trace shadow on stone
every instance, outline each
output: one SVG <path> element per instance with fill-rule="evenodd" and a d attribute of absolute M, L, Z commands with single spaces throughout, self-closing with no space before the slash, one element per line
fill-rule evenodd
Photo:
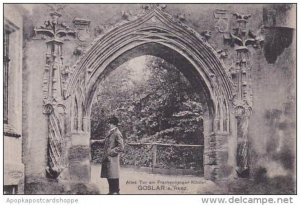
<path fill-rule="evenodd" d="M 270 178 L 266 178 L 263 176 L 263 181 L 259 182 L 254 180 L 246 179 L 242 179 L 240 178 L 229 182 L 228 185 L 228 194 L 295 194 L 295 185 L 294 180 L 292 177 L 286 176 L 281 176 Z"/>
<path fill-rule="evenodd" d="M 86 184 L 82 183 L 78 183 L 76 184 L 71 184 L 70 186 L 70 190 L 69 190 L 65 193 L 67 194 L 84 195 L 96 195 L 100 194 L 100 192 L 97 187 L 93 184 Z"/>
<path fill-rule="evenodd" d="M 85 195 L 93 195 L 100 194 L 100 192 L 96 185 L 91 184 L 77 183 L 70 184 L 66 183 L 60 183 L 56 180 L 37 180 L 34 182 L 26 183 L 25 188 L 25 194 L 31 195 L 32 194 L 54 194 L 52 195 L 57 194 L 57 195 L 62 194 L 66 194 Z"/>
<path fill-rule="evenodd" d="M 36 182 L 26 183 L 25 186 L 25 194 L 61 194 L 65 194 L 64 191 L 64 186 L 56 181 L 38 180 L 34 181 Z"/>

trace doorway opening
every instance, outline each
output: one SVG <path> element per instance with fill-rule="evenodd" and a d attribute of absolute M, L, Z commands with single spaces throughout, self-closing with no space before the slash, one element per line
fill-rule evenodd
<path fill-rule="evenodd" d="M 207 101 L 203 92 L 203 88 L 197 87 L 188 80 L 175 65 L 175 58 L 170 62 L 158 57 L 150 55 L 144 55 L 127 60 L 117 68 L 99 84 L 92 107 L 91 116 L 91 139 L 101 139 L 105 138 L 107 130 L 106 125 L 106 119 L 112 115 L 118 116 L 120 123 L 119 128 L 123 134 L 124 139 L 126 146 L 121 158 L 121 166 L 127 168 L 134 168 L 135 170 L 153 173 L 179 175 L 192 175 L 203 176 L 204 171 L 203 160 L 204 143 L 203 126 L 203 118 L 208 111 Z M 103 145 L 97 143 L 91 144 L 92 162 L 98 164 L 102 161 Z"/>

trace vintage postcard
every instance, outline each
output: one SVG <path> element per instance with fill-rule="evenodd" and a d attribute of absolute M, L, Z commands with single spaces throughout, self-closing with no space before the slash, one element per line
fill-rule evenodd
<path fill-rule="evenodd" d="M 273 194 L 296 195 L 296 4 L 173 4 L 169 3 L 113 4 L 15 4 L 3 3 L 3 142 L 4 158 L 3 194 L 47 195 L 54 194 L 92 195 L 96 194 L 127 195 L 169 194 L 210 195 Z"/>

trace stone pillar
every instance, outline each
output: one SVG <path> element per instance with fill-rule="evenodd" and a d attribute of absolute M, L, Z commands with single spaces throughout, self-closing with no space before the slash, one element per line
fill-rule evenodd
<path fill-rule="evenodd" d="M 203 130 L 204 138 L 204 157 L 203 155 L 204 161 L 203 159 L 204 167 L 204 175 L 205 179 L 212 180 L 216 179 L 217 164 L 216 159 L 216 151 L 215 153 L 216 145 L 216 140 L 214 135 L 212 131 L 214 124 L 213 126 L 213 121 L 210 119 L 204 119 L 203 123 L 204 131 Z"/>
<path fill-rule="evenodd" d="M 84 117 L 83 116 L 82 121 L 83 126 L 82 127 L 84 131 L 73 131 L 69 136 L 69 142 L 67 148 L 67 157 L 69 173 L 69 179 L 71 184 L 85 183 L 89 183 L 91 178 L 91 168 L 90 164 L 91 158 L 90 140 L 89 123 L 89 119 L 88 117 Z"/>
<path fill-rule="evenodd" d="M 228 168 L 228 140 L 229 134 L 226 132 L 218 132 L 216 133 L 215 134 L 216 145 L 215 149 L 216 155 L 215 153 L 216 158 L 217 170 L 217 179 L 229 177 L 227 176 L 230 174 L 230 170 Z"/>
<path fill-rule="evenodd" d="M 62 54 L 63 40 L 70 36 L 75 37 L 75 32 L 58 20 L 61 17 L 60 8 L 54 8 L 50 13 L 50 19 L 45 21 L 44 25 L 39 27 L 34 27 L 35 35 L 34 40 L 47 40 L 38 51 L 37 49 L 30 58 L 33 63 L 33 67 L 38 69 L 29 74 L 30 85 L 36 86 L 31 91 L 34 98 L 31 98 L 31 102 L 28 102 L 28 113 L 34 112 L 34 118 L 28 120 L 30 122 L 28 130 L 33 133 L 28 133 L 29 139 L 26 143 L 28 150 L 27 162 L 26 173 L 26 192 L 29 194 L 56 194 L 65 192 L 62 184 L 58 183 L 60 175 L 66 168 L 64 153 L 65 147 L 65 140 L 66 134 L 64 129 L 65 125 L 65 111 L 64 98 L 62 90 L 62 76 L 63 58 Z M 39 59 L 39 53 L 46 54 L 46 61 Z M 43 66 L 34 66 L 37 62 L 45 62 Z"/>
<path fill-rule="evenodd" d="M 91 178 L 90 153 L 90 133 L 84 132 L 80 132 L 76 133 L 72 133 L 70 139 L 71 141 L 68 153 L 68 162 L 69 166 L 70 182 L 73 183 L 89 183 Z"/>
<path fill-rule="evenodd" d="M 228 167 L 228 144 L 229 132 L 222 132 L 215 130 L 217 125 L 213 125 L 212 120 L 205 120 L 204 123 L 204 175 L 205 179 L 214 180 L 227 177 L 232 171 L 233 170 Z M 211 129 L 214 128 L 214 130 Z"/>
<path fill-rule="evenodd" d="M 67 149 L 66 153 L 67 163 L 68 165 L 66 170 L 67 176 L 64 180 L 59 180 L 64 186 L 64 193 L 73 194 L 99 194 L 100 192 L 95 184 L 91 183 L 91 162 L 90 164 L 91 159 L 90 150 L 91 152 L 90 145 L 90 132 L 72 132 L 68 138 L 68 142 L 66 148 Z"/>
<path fill-rule="evenodd" d="M 238 176 L 244 178 L 249 177 L 250 172 L 249 159 L 248 125 L 249 121 L 252 111 L 252 100 L 253 92 L 252 94 L 251 75 L 251 65 L 250 52 L 249 47 L 253 46 L 252 47 L 256 49 L 261 48 L 262 43 L 264 40 L 262 36 L 257 32 L 259 34 L 254 34 L 248 27 L 248 21 L 252 15 L 242 15 L 238 13 L 234 13 L 236 21 L 236 26 L 230 34 L 225 36 L 224 37 L 224 41 L 229 43 L 232 46 L 234 46 L 236 53 L 236 60 L 235 64 L 230 70 L 232 77 L 233 83 L 235 83 L 236 87 L 235 91 L 233 93 L 232 103 L 234 114 L 237 119 L 230 121 L 236 123 L 237 137 L 236 166 L 237 164 L 236 171 Z"/>
<path fill-rule="evenodd" d="M 64 23 L 59 21 L 62 13 L 58 12 L 62 8 L 58 8 L 50 13 L 50 20 L 45 21 L 45 25 L 34 29 L 35 33 L 35 38 L 41 37 L 41 39 L 49 39 L 46 42 L 47 49 L 46 54 L 46 60 L 43 79 L 43 85 L 41 86 L 43 95 L 41 101 L 43 101 L 43 108 L 41 111 L 47 120 L 47 132 L 45 133 L 47 146 L 46 147 L 47 150 L 46 157 L 47 162 L 45 167 L 46 177 L 53 180 L 57 179 L 57 178 L 65 168 L 65 161 L 63 153 L 65 141 L 65 120 L 64 122 L 65 114 L 65 105 L 63 93 L 62 77 L 63 59 L 62 53 L 63 41 L 63 36 L 75 36 L 75 32 L 68 28 Z"/>
<path fill-rule="evenodd" d="M 44 64 L 44 55 L 36 55 L 40 52 L 46 52 L 46 47 L 43 41 L 30 41 L 25 45 L 29 46 L 25 48 L 26 59 L 25 64 L 26 74 L 24 70 L 25 80 L 23 84 L 26 89 L 24 90 L 23 106 L 26 110 L 23 115 L 23 131 L 24 135 L 23 144 L 23 159 L 25 163 L 25 194 L 34 194 L 39 190 L 41 181 L 46 179 L 45 171 L 47 160 L 47 136 L 48 126 L 47 119 L 43 113 L 43 94 L 40 90 L 43 84 Z"/>
<path fill-rule="evenodd" d="M 230 134 L 228 137 L 228 167 L 232 169 L 231 176 L 234 177 L 236 176 L 236 171 L 234 171 L 237 165 L 236 156 L 237 158 L 237 143 L 238 145 L 237 138 L 237 120 L 235 116 L 231 114 L 230 117 L 230 126 L 229 130 Z"/>

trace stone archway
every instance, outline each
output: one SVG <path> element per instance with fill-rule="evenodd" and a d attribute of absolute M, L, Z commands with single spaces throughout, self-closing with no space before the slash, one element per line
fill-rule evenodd
<path fill-rule="evenodd" d="M 142 16 L 132 21 L 127 22 L 114 28 L 96 40 L 83 56 L 72 69 L 72 74 L 66 86 L 64 97 L 64 104 L 66 108 L 66 114 L 65 119 L 66 127 L 65 134 L 67 141 L 67 159 L 69 167 L 70 180 L 73 182 L 81 182 L 88 183 L 90 179 L 90 112 L 93 98 L 98 84 L 114 69 L 123 62 L 134 57 L 147 54 L 161 57 L 167 60 L 176 55 L 178 67 L 182 68 L 181 72 L 194 82 L 205 88 L 205 96 L 209 105 L 210 111 L 204 120 L 204 176 L 208 179 L 213 179 L 225 177 L 232 173 L 236 165 L 236 156 L 237 136 L 236 119 L 233 115 L 231 102 L 232 96 L 232 86 L 223 66 L 212 47 L 208 44 L 204 38 L 192 29 L 179 22 L 164 12 L 159 7 L 155 7 Z"/>

